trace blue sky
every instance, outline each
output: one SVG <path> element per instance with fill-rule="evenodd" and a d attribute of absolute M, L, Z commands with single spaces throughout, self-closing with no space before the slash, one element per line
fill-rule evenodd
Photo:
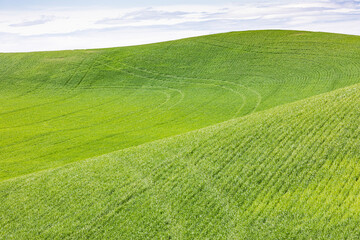
<path fill-rule="evenodd" d="M 360 0 L 305 0 L 301 1 L 283 0 L 268 1 L 258 0 L 254 1 L 244 0 L 223 1 L 217 0 L 187 0 L 179 1 L 152 0 L 144 1 L 138 0 L 118 1 L 104 0 L 100 1 L 88 0 L 47 1 L 43 0 L 0 0 L 0 52 L 34 51 L 72 49 L 96 48 L 135 45 L 222 32 L 264 29 L 287 29 L 331 32 L 360 35 Z"/>

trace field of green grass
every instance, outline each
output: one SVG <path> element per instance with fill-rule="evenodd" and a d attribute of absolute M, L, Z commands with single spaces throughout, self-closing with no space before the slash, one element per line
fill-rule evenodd
<path fill-rule="evenodd" d="M 31 53 L 0 54 L 0 203 L 0 239 L 226 239 L 360 239 L 360 63 L 360 36 L 292 31 L 248 31 L 213 35 L 154 44 L 131 47 L 91 50 Z"/>

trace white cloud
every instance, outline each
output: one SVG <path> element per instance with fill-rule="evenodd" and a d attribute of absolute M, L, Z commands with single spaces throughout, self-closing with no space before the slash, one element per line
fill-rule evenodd
<path fill-rule="evenodd" d="M 201 5 L 166 6 L 151 8 L 105 9 L 49 9 L 29 11 L 0 11 L 0 37 L 1 41 L 0 52 L 51 50 L 107 47 L 132 45 L 169 40 L 180 38 L 214 33 L 219 32 L 262 29 L 290 29 L 334 32 L 360 35 L 360 1 L 316 0 L 315 1 L 292 4 L 283 3 L 249 4 L 225 4 L 221 6 Z"/>
<path fill-rule="evenodd" d="M 18 23 L 11 24 L 8 26 L 13 27 L 25 27 L 37 25 L 46 24 L 44 23 L 50 22 L 54 20 L 54 17 L 52 16 L 48 16 L 44 15 L 40 17 L 40 18 L 32 20 L 28 20 Z"/>

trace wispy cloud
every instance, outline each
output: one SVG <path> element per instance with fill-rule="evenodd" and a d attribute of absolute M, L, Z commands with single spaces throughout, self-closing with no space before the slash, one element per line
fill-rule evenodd
<path fill-rule="evenodd" d="M 24 27 L 38 25 L 53 21 L 56 18 L 53 16 L 41 16 L 41 18 L 33 20 L 27 21 L 25 21 L 18 23 L 11 24 L 8 26 L 13 27 Z"/>
<path fill-rule="evenodd" d="M 152 8 L 145 8 L 147 9 L 143 9 L 130 12 L 118 17 L 114 18 L 107 18 L 100 20 L 95 23 L 100 24 L 107 24 L 111 25 L 127 23 L 132 22 L 144 21 L 149 20 L 161 20 L 180 19 L 186 17 L 186 16 L 191 14 L 191 12 L 181 11 L 172 11 L 156 10 Z"/>
<path fill-rule="evenodd" d="M 1 40 L 0 51 L 22 51 L 88 48 L 122 46 L 147 43 L 220 32 L 261 29 L 288 29 L 335 32 L 360 35 L 360 0 L 311 0 L 299 3 L 269 2 L 240 4 L 204 5 L 189 5 L 167 6 L 148 8 L 132 8 L 124 9 L 118 8 L 58 9 L 49 9 L 29 11 L 0 11 L 0 24 Z M 24 19 L 21 23 L 18 19 Z"/>

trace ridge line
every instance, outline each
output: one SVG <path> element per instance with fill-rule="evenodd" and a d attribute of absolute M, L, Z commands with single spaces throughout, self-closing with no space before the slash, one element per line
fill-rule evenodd
<path fill-rule="evenodd" d="M 191 130 L 190 131 L 174 135 L 158 139 L 133 146 L 117 150 L 103 154 L 80 160 L 72 162 L 59 166 L 53 168 L 49 168 L 18 176 L 2 180 L 0 180 L 0 186 L 4 183 L 23 178 L 29 177 L 32 175 L 40 174 L 47 171 L 52 171 L 75 164 L 81 162 L 94 160 L 101 157 L 112 154 L 122 151 L 128 151 L 134 148 L 137 148 L 149 144 L 167 140 L 172 138 L 176 138 L 184 135 L 206 130 L 207 129 L 213 128 L 220 125 L 228 123 L 242 120 L 255 115 L 261 114 L 265 112 L 270 112 L 280 108 L 282 108 L 293 105 L 300 102 L 315 98 L 319 98 L 321 96 L 326 95 L 337 92 L 343 91 L 343 90 L 355 87 L 360 87 L 360 82 L 352 85 L 326 92 L 315 95 L 305 98 L 292 102 L 277 106 L 267 109 L 256 112 L 250 113 L 246 115 L 210 125 L 202 128 Z"/>

